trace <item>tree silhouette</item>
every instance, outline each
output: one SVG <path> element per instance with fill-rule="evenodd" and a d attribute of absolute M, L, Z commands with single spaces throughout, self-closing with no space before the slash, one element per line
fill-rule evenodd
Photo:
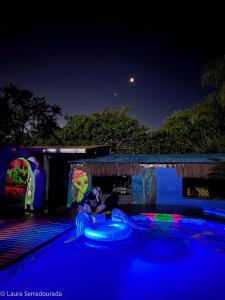
<path fill-rule="evenodd" d="M 2 142 L 13 142 L 27 144 L 35 144 L 37 140 L 46 142 L 58 127 L 57 119 L 61 114 L 61 108 L 56 105 L 51 105 L 47 104 L 45 98 L 41 97 L 35 97 L 32 92 L 26 89 L 20 89 L 16 86 L 11 84 L 0 89 L 0 137 Z"/>

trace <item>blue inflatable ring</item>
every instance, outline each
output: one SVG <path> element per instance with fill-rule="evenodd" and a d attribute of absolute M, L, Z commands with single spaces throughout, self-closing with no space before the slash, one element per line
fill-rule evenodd
<path fill-rule="evenodd" d="M 89 239 L 97 241 L 115 241 L 122 240 L 129 237 L 132 233 L 132 229 L 129 225 L 122 222 L 118 222 L 106 221 L 107 222 L 93 226 L 87 226 L 84 231 L 84 236 Z"/>

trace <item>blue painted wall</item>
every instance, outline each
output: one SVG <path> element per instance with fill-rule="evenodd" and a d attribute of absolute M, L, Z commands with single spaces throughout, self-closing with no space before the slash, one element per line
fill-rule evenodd
<path fill-rule="evenodd" d="M 176 168 L 156 168 L 156 205 L 169 205 L 186 206 L 195 207 L 214 208 L 218 208 L 225 209 L 225 200 L 215 200 L 189 199 L 183 198 L 182 191 L 182 178 L 176 176 Z"/>

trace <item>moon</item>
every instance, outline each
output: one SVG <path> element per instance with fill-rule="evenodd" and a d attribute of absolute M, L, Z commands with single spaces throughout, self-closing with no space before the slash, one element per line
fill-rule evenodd
<path fill-rule="evenodd" d="M 135 80 L 135 78 L 134 77 L 130 77 L 129 79 L 129 83 L 134 84 Z"/>

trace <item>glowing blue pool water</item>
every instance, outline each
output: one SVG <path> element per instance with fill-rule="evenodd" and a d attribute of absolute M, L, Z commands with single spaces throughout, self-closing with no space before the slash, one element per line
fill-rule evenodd
<path fill-rule="evenodd" d="M 130 238 L 118 242 L 98 243 L 84 238 L 79 241 L 66 242 L 74 235 L 74 230 L 69 232 L 16 265 L 1 272 L 0 277 L 0 291 L 9 292 L 15 291 L 25 293 L 25 291 L 38 292 L 61 292 L 64 296 L 56 298 L 80 300 L 87 299 L 122 300 L 126 299 L 155 300 L 185 299 L 200 300 L 204 299 L 221 300 L 225 299 L 225 233 L 224 226 L 215 223 L 207 222 L 203 225 L 184 223 L 153 223 L 147 231 L 135 231 Z"/>

